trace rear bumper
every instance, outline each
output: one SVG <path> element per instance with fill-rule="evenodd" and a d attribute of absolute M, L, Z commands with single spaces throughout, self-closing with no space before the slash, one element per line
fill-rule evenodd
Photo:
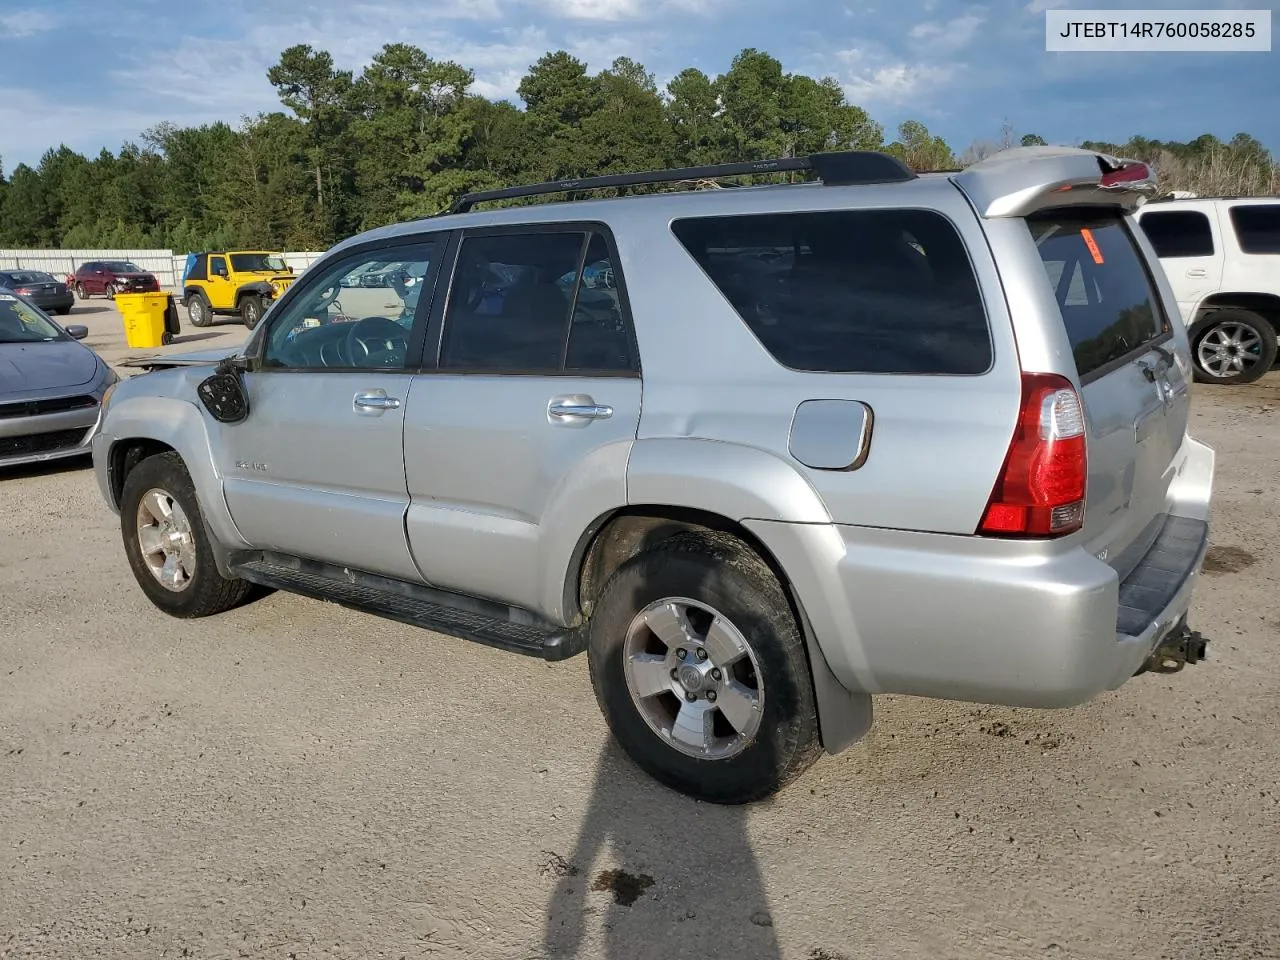
<path fill-rule="evenodd" d="M 1121 583 L 1116 570 L 1081 547 L 1078 543 L 1032 543 L 831 525 L 749 521 L 745 523 L 775 554 L 790 579 L 833 673 L 850 691 L 894 694 L 1038 708 L 1071 707 L 1122 685 L 1137 672 L 1153 649 L 1187 614 L 1208 540 L 1207 509 L 1213 471 L 1213 451 L 1188 439 L 1171 495 L 1164 531 L 1136 569 Z"/>

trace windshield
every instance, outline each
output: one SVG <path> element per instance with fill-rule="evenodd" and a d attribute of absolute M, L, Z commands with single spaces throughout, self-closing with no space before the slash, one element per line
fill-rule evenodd
<path fill-rule="evenodd" d="M 65 334 L 37 309 L 11 295 L 0 293 L 0 343 L 15 343 L 49 341 L 65 339 Z"/>
<path fill-rule="evenodd" d="M 140 273 L 145 272 L 141 267 L 130 261 L 109 261 L 104 266 L 106 269 L 114 273 Z"/>
<path fill-rule="evenodd" d="M 239 253 L 230 255 L 232 269 L 237 272 L 282 272 L 287 268 L 281 256 L 261 253 Z"/>

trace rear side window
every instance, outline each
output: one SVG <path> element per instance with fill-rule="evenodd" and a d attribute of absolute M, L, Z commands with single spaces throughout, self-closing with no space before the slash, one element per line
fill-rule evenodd
<path fill-rule="evenodd" d="M 1209 219 L 1204 213 L 1197 211 L 1169 211 L 1148 213 L 1141 216 L 1139 223 L 1160 258 L 1187 257 L 1211 257 L 1215 251 Z"/>
<path fill-rule="evenodd" d="M 1028 223 L 1060 310 L 1079 374 L 1082 378 L 1172 331 L 1141 255 L 1121 216 L 1113 212 L 1058 210 L 1028 218 Z"/>
<path fill-rule="evenodd" d="M 599 372 L 629 372 L 637 368 L 630 333 L 624 319 L 616 268 L 603 235 L 597 232 L 541 232 L 525 234 L 480 235 L 463 240 L 445 318 L 440 368 L 545 375 Z"/>
<path fill-rule="evenodd" d="M 992 363 L 991 337 L 977 282 L 962 240 L 950 222 L 935 212 L 919 210 L 863 210 L 770 214 L 682 219 L 672 224 L 674 234 L 773 357 L 788 368 L 810 372 L 974 375 L 984 373 Z"/>
<path fill-rule="evenodd" d="M 1258 204 L 1256 205 L 1235 205 L 1230 208 L 1230 217 L 1237 236 L 1240 248 L 1245 254 L 1280 254 L 1280 204 Z"/>

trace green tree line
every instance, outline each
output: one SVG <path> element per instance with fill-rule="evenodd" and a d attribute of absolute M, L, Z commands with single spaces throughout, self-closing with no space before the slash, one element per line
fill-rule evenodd
<path fill-rule="evenodd" d="M 161 123 L 115 153 L 104 149 L 92 159 L 63 146 L 49 149 L 34 168 L 23 163 L 0 179 L 0 247 L 168 247 L 182 251 L 226 245 L 318 250 L 363 229 L 438 212 L 461 192 L 520 183 L 644 169 L 790 156 L 831 149 L 885 149 L 919 170 L 956 168 L 1007 145 L 1044 143 L 1035 133 L 1016 140 L 1007 125 L 1000 142 L 976 141 L 960 155 L 918 121 L 903 122 L 887 143 L 884 127 L 847 99 L 837 80 L 785 72 L 777 59 L 755 48 L 744 49 L 718 77 L 687 68 L 660 90 L 651 72 L 624 56 L 598 74 L 564 51 L 549 52 L 531 66 L 517 89 L 525 109 L 474 93 L 474 71 L 454 62 L 434 59 L 416 46 L 396 43 L 385 45 L 360 74 L 337 69 L 330 53 L 304 45 L 289 47 L 266 73 L 284 109 L 197 127 Z M 1164 164 L 1170 187 L 1232 176 L 1258 193 L 1273 190 L 1274 159 L 1255 139 L 1241 133 L 1227 144 L 1207 135 L 1185 145 L 1135 138 L 1126 144 L 1083 144 Z"/>

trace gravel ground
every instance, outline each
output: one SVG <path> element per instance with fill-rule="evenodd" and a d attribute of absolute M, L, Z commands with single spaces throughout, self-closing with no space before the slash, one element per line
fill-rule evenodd
<path fill-rule="evenodd" d="M 1171 677 L 1144 676 L 1082 708 L 1050 713 L 881 697 L 874 733 L 841 757 L 827 757 L 775 801 L 746 809 L 695 804 L 652 783 L 614 751 L 591 693 L 582 657 L 555 667 L 282 593 L 210 621 L 175 622 L 151 608 L 135 585 L 87 464 L 7 472 L 0 489 L 0 957 L 407 958 L 840 958 L 1106 958 L 1190 960 L 1280 958 L 1280 699 L 1276 452 L 1280 445 L 1280 371 L 1245 389 L 1195 388 L 1194 433 L 1218 449 L 1214 547 L 1192 616 L 1212 641 L 1209 662 Z M 99 300 L 69 318 L 92 326 L 91 342 L 114 361 L 126 354 L 117 315 Z M 184 335 L 171 351 L 245 332 L 230 324 Z"/>

